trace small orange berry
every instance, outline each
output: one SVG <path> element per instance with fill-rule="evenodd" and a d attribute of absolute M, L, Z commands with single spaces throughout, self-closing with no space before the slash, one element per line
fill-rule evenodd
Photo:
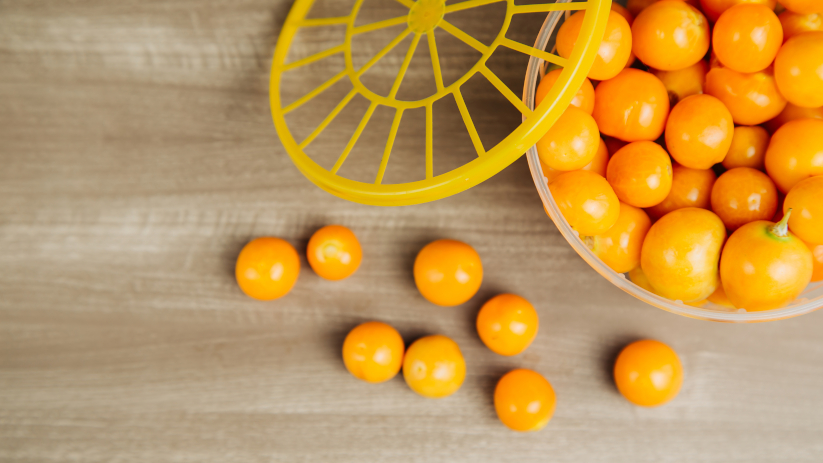
<path fill-rule="evenodd" d="M 360 244 L 353 232 L 344 226 L 330 225 L 320 229 L 313 234 L 308 244 L 307 251 L 308 262 L 314 271 L 323 278 L 334 281 L 345 279 L 354 273 L 359 267 L 362 260 L 362 252 Z"/>
<path fill-rule="evenodd" d="M 634 54 L 645 64 L 655 69 L 670 71 L 689 67 L 701 60 L 708 50 L 710 39 L 708 22 L 700 11 L 682 1 L 662 0 L 651 5 L 638 14 L 632 26 L 632 41 Z"/>
<path fill-rule="evenodd" d="M 673 211 L 687 207 L 695 207 L 709 210 L 711 206 L 711 192 L 717 177 L 712 169 L 693 169 L 675 163 L 672 168 L 672 189 L 664 201 L 647 209 L 648 214 L 656 220 Z"/>
<path fill-rule="evenodd" d="M 580 169 L 590 163 L 596 155 L 600 142 L 600 136 L 597 125 L 593 117 L 577 107 L 569 106 L 555 123 L 536 144 L 538 155 L 542 162 L 552 168 L 565 171 Z"/>
<path fill-rule="evenodd" d="M 757 125 L 775 117 L 784 109 L 787 101 L 778 90 L 773 71 L 771 67 L 759 72 L 744 74 L 725 67 L 716 67 L 709 71 L 706 78 L 705 93 L 713 96 L 721 100 L 730 112 L 736 124 L 745 125 Z"/>
<path fill-rule="evenodd" d="M 712 37 L 712 46 L 717 57 L 723 65 L 738 72 L 747 73 L 760 71 L 771 65 L 783 41 L 782 27 L 778 18 L 769 7 L 758 4 L 743 3 L 734 6 L 725 11 L 716 22 Z"/>
<path fill-rule="evenodd" d="M 811 281 L 814 282 L 823 281 L 823 244 L 817 245 L 806 243 L 807 247 L 809 248 L 812 253 L 813 261 L 813 273 Z"/>
<path fill-rule="evenodd" d="M 601 139 L 595 156 L 590 163 L 578 170 L 587 170 L 598 174 L 605 178 L 607 166 L 609 159 L 609 154 L 605 142 Z M 551 183 L 555 178 L 568 171 L 561 171 L 552 168 L 540 161 L 543 172 L 547 179 L 547 183 Z"/>
<path fill-rule="evenodd" d="M 777 190 L 771 179 L 761 171 L 746 167 L 740 167 L 725 172 L 718 178 L 712 190 L 711 198 L 712 210 L 721 218 L 727 229 L 733 231 L 747 223 L 759 220 L 770 220 L 774 215 L 778 204 Z"/>
<path fill-rule="evenodd" d="M 790 11 L 802 14 L 819 13 L 823 13 L 823 1 L 819 0 L 781 0 L 780 2 L 783 7 Z"/>
<path fill-rule="evenodd" d="M 591 250 L 597 256 L 608 266 L 617 273 L 623 273 L 628 272 L 640 265 L 640 253 L 644 239 L 651 225 L 649 217 L 643 210 L 621 202 L 619 216 L 616 224 L 604 233 L 596 236 L 584 237 L 584 241 Z"/>
<path fill-rule="evenodd" d="M 765 169 L 765 155 L 770 139 L 768 132 L 763 128 L 759 126 L 738 126 L 734 128 L 731 146 L 722 164 L 727 169 L 732 169 L 738 167 L 748 167 L 764 171 Z"/>
<path fill-rule="evenodd" d="M 791 209 L 793 212 L 788 223 L 789 229 L 799 238 L 807 243 L 816 245 L 823 244 L 823 176 L 814 176 L 798 182 L 789 192 L 786 196 L 783 207 L 784 214 Z"/>
<path fill-rule="evenodd" d="M 632 49 L 632 30 L 624 17 L 614 11 L 610 11 L 603 37 L 593 64 L 588 74 L 589 79 L 602 80 L 610 79 L 616 75 L 625 67 Z M 558 54 L 565 58 L 569 58 L 576 42 L 582 26 L 585 11 L 580 11 L 570 16 L 559 29 L 556 40 Z"/>
<path fill-rule="evenodd" d="M 235 273 L 236 279 L 242 291 L 247 295 L 255 299 L 267 301 L 279 298 L 290 292 L 297 280 L 300 268 L 299 256 L 293 246 L 282 239 L 270 237 L 262 237 L 253 240 L 244 246 L 239 255 L 236 262 Z"/>
<path fill-rule="evenodd" d="M 610 229 L 617 221 L 619 214 L 619 201 L 614 191 L 605 178 L 590 171 L 578 170 L 565 173 L 557 177 L 549 186 L 552 196 L 562 214 L 572 228 L 582 235 L 598 235 Z"/>
<path fill-rule="evenodd" d="M 623 70 L 614 78 L 600 83 L 595 90 L 595 105 L 593 115 L 601 133 L 626 141 L 656 140 L 663 132 L 670 107 L 668 93 L 662 82 L 652 74 L 637 69 L 629 68 Z"/>
<path fill-rule="evenodd" d="M 447 307 L 459 305 L 467 301 L 476 294 L 481 284 L 483 276 L 482 264 L 478 253 L 468 244 L 454 240 L 442 239 L 431 242 L 421 249 L 415 260 L 413 273 L 416 285 L 421 294 L 428 300 L 437 305 Z"/>
<path fill-rule="evenodd" d="M 823 13 L 798 14 L 787 10 L 777 15 L 780 21 L 783 29 L 783 38 L 784 42 L 793 37 L 801 33 L 813 31 L 823 31 Z"/>
<path fill-rule="evenodd" d="M 693 95 L 682 100 L 672 109 L 666 125 L 665 134 L 666 145 L 672 157 L 682 165 L 696 169 L 707 169 L 723 161 L 731 145 L 734 126 L 731 113 L 719 99 L 709 95 Z"/>
<path fill-rule="evenodd" d="M 494 402 L 496 411 L 499 418 L 504 425 L 513 430 L 522 432 L 537 431 L 545 427 L 553 416 L 556 405 L 556 396 L 551 384 L 539 373 L 526 369 L 516 369 L 507 373 L 499 380 L 494 393 Z"/>
<path fill-rule="evenodd" d="M 666 344 L 653 340 L 640 340 L 632 343 L 625 347 L 618 356 L 614 368 L 614 378 L 619 392 L 628 400 L 637 405 L 649 407 L 659 406 L 673 399 L 679 393 L 683 380 L 683 371 L 681 363 L 676 353 Z"/>
<path fill-rule="evenodd" d="M 642 141 L 629 144 L 617 152 L 610 160 L 607 169 L 607 179 L 619 199 L 624 202 L 636 207 L 650 207 L 660 203 L 667 197 L 671 189 L 672 181 L 672 167 L 670 159 L 664 149 L 655 143 L 646 141 Z"/>
<path fill-rule="evenodd" d="M 627 22 L 630 27 L 634 20 L 634 16 L 627 8 L 620 4 L 613 1 L 611 5 L 611 10 L 617 13 L 623 17 Z"/>
<path fill-rule="evenodd" d="M 579 108 L 589 114 L 592 113 L 594 105 L 594 89 L 590 80 L 586 78 L 570 104 L 571 105 Z M 561 69 L 554 69 L 546 74 L 540 82 L 536 91 L 535 98 L 535 107 L 538 106 L 549 92 L 560 75 L 562 71 Z"/>
<path fill-rule="evenodd" d="M 781 94 L 790 102 L 798 106 L 813 108 L 823 106 L 823 31 L 815 31 L 801 34 L 789 39 L 780 49 L 774 61 L 774 77 Z"/>
<path fill-rule="evenodd" d="M 345 339 L 342 350 L 344 363 L 348 371 L 357 378 L 370 383 L 378 383 L 386 381 L 394 377 L 400 370 L 402 363 L 404 351 L 404 343 L 398 331 L 386 323 L 373 321 L 361 324 L 351 330 Z"/>
<path fill-rule="evenodd" d="M 714 293 L 707 298 L 708 301 L 728 309 L 735 309 L 735 307 L 728 298 L 723 287 L 722 282 L 718 286 Z"/>
<path fill-rule="evenodd" d="M 441 398 L 454 394 L 461 386 L 466 376 L 466 367 L 464 358 L 457 343 L 445 336 L 439 335 L 434 335 L 421 338 L 412 343 L 407 350 L 403 362 L 403 373 L 405 381 L 410 388 L 422 396 L 429 398 Z"/>
<path fill-rule="evenodd" d="M 770 133 L 773 133 L 789 121 L 801 119 L 816 119 L 823 120 L 823 106 L 816 108 L 807 108 L 794 105 L 792 103 L 788 103 L 780 114 L 763 124 Z"/>
<path fill-rule="evenodd" d="M 477 316 L 476 325 L 478 334 L 485 345 L 491 350 L 499 355 L 508 356 L 516 355 L 524 351 L 533 341 L 538 331 L 539 325 L 538 315 L 532 304 L 522 297 L 512 294 L 502 294 L 492 298 L 484 304 Z"/>
<path fill-rule="evenodd" d="M 700 0 L 701 9 L 707 17 L 707 18 L 713 22 L 717 21 L 723 12 L 738 4 L 760 4 L 765 6 L 772 10 L 776 7 L 776 0 Z"/>
<path fill-rule="evenodd" d="M 673 106 L 686 97 L 703 93 L 705 78 L 709 67 L 705 61 L 701 60 L 693 65 L 679 70 L 671 71 L 666 71 L 652 70 L 653 74 L 661 80 L 668 92 L 671 106 Z"/>
<path fill-rule="evenodd" d="M 815 119 L 799 119 L 786 123 L 774 133 L 767 149 L 765 161 L 767 172 L 782 193 L 788 193 L 797 183 L 806 178 L 823 174 L 823 120 Z"/>

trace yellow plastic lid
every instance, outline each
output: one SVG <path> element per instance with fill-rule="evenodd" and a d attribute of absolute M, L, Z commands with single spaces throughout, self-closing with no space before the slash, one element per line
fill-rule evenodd
<path fill-rule="evenodd" d="M 590 0 L 583 2 L 516 4 L 514 0 L 468 0 L 447 4 L 445 0 L 394 0 L 409 9 L 405 15 L 354 26 L 365 0 L 356 0 L 350 14 L 343 16 L 307 17 L 315 0 L 297 0 L 289 13 L 276 45 L 270 80 L 270 101 L 274 124 L 282 142 L 294 163 L 304 175 L 321 188 L 344 199 L 371 205 L 409 205 L 436 200 L 461 192 L 488 179 L 512 163 L 537 142 L 555 122 L 570 103 L 592 66 L 604 32 L 611 4 L 610 0 Z M 476 74 L 482 75 L 523 115 L 521 124 L 496 145 L 486 151 L 464 100 L 461 87 Z M 514 16 L 525 13 L 547 13 L 556 22 L 564 12 L 586 10 L 580 34 L 568 59 L 505 37 Z M 501 46 L 531 56 L 530 66 L 535 60 L 561 66 L 563 70 L 550 92 L 537 108 L 517 95 L 487 66 L 487 61 Z M 434 103 L 446 97 L 454 98 L 478 157 L 444 173 L 433 175 L 433 123 Z M 425 178 L 404 183 L 383 183 L 397 133 L 405 111 L 425 108 L 425 148 L 419 155 L 425 158 Z M 377 108 L 383 106 L 392 108 L 394 115 L 385 145 L 373 148 L 383 151 L 375 179 L 372 183 L 346 178 L 340 174 L 340 169 L 365 131 Z M 325 168 L 306 154 L 305 150 L 358 94 L 368 100 L 368 108 L 332 167 Z M 308 103 L 345 78 L 351 83 L 351 90 L 308 135 L 296 139 L 286 120 L 286 115 Z M 283 107 L 281 95 L 284 76 L 300 68 L 342 54 L 345 59 L 345 68 L 303 96 Z M 494 3 L 505 4 L 505 16 L 501 29 L 490 45 L 486 45 L 449 22 L 449 14 Z M 468 71 L 449 85 L 445 86 L 434 31 L 439 28 L 483 55 Z M 398 99 L 397 95 L 415 51 L 420 45 L 428 47 L 436 89 L 430 96 L 413 101 Z M 363 74 L 409 36 L 411 42 L 390 91 L 384 95 L 375 93 L 360 81 Z M 345 38 L 339 45 L 289 62 L 289 53 L 299 32 L 305 28 L 345 27 Z M 404 30 L 363 65 L 355 68 L 352 57 L 353 38 L 359 35 L 406 24 Z"/>

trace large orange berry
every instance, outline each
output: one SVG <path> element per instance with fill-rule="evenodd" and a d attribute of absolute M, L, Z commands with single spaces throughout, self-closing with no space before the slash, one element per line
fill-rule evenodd
<path fill-rule="evenodd" d="M 624 141 L 656 140 L 663 132 L 670 107 L 668 93 L 661 81 L 651 73 L 631 68 L 622 70 L 615 78 L 600 83 L 595 90 L 595 105 L 593 116 L 601 132 Z"/>
<path fill-rule="evenodd" d="M 798 34 L 811 31 L 823 31 L 823 13 L 798 14 L 787 10 L 777 15 L 780 21 L 783 29 L 783 38 L 784 42 Z"/>
<path fill-rule="evenodd" d="M 781 0 L 780 2 L 783 7 L 790 11 L 803 14 L 818 13 L 823 13 L 823 1 L 819 0 Z"/>
<path fill-rule="evenodd" d="M 593 117 L 577 107 L 569 106 L 556 122 L 536 144 L 538 155 L 542 162 L 554 169 L 566 171 L 581 169 L 592 161 L 596 154 L 601 140 L 597 125 Z"/>
<path fill-rule="evenodd" d="M 798 35 L 790 39 L 783 45 L 774 61 L 774 75 L 778 87 L 782 95 L 790 102 L 798 106 L 811 108 L 823 106 L 823 31 L 815 31 Z"/>
<path fill-rule="evenodd" d="M 816 108 L 806 108 L 788 103 L 783 110 L 775 117 L 764 123 L 765 128 L 772 134 L 784 124 L 790 121 L 801 119 L 816 119 L 823 120 L 823 106 Z"/>
<path fill-rule="evenodd" d="M 677 70 L 693 65 L 702 59 L 708 50 L 710 40 L 708 22 L 700 11 L 682 1 L 670 0 L 663 0 L 650 5 L 637 16 L 632 26 L 633 53 L 646 65 L 659 70 Z"/>
<path fill-rule="evenodd" d="M 589 114 L 592 114 L 594 103 L 594 89 L 590 80 L 586 78 L 570 104 L 571 105 L 579 108 Z M 535 98 L 535 107 L 539 105 L 552 88 L 563 70 L 555 69 L 546 74 L 540 82 L 536 91 Z"/>
<path fill-rule="evenodd" d="M 793 213 L 788 223 L 789 229 L 803 241 L 814 245 L 823 244 L 823 176 L 814 176 L 799 182 L 790 190 L 785 199 L 783 207 L 784 214 L 791 209 Z"/>
<path fill-rule="evenodd" d="M 714 171 L 710 169 L 693 169 L 674 163 L 672 170 L 673 174 L 671 191 L 664 201 L 647 209 L 650 216 L 656 219 L 660 218 L 675 210 L 690 207 L 696 207 L 709 210 L 711 206 L 711 192 L 717 177 Z"/>
<path fill-rule="evenodd" d="M 244 246 L 236 260 L 235 274 L 238 285 L 245 294 L 255 299 L 267 301 L 279 298 L 290 292 L 297 280 L 300 268 L 300 261 L 297 253 L 293 246 L 284 240 L 272 237 L 262 237 L 253 240 Z"/>
<path fill-rule="evenodd" d="M 741 73 L 725 67 L 716 67 L 709 71 L 706 78 L 705 92 L 721 100 L 730 112 L 736 124 L 745 125 L 757 125 L 775 117 L 783 110 L 787 102 L 783 95 L 778 91 L 773 72 L 771 67 L 755 73 Z"/>
<path fill-rule="evenodd" d="M 672 109 L 667 122 L 665 132 L 666 145 L 671 156 L 682 165 L 696 169 L 707 169 L 718 163 L 723 161 L 731 145 L 734 126 L 731 113 L 719 99 L 709 95 L 693 95 L 681 101 Z"/>
<path fill-rule="evenodd" d="M 813 119 L 800 119 L 788 122 L 774 133 L 766 153 L 766 170 L 781 192 L 788 193 L 797 183 L 806 178 L 823 174 L 823 120 Z"/>
<path fill-rule="evenodd" d="M 562 174 L 548 185 L 553 198 L 562 214 L 572 228 L 582 235 L 598 235 L 610 229 L 617 221 L 619 214 L 619 201 L 614 191 L 605 178 L 590 171 L 578 170 Z"/>
<path fill-rule="evenodd" d="M 712 190 L 711 199 L 712 209 L 724 223 L 727 229 L 733 231 L 745 224 L 758 220 L 768 220 L 773 217 L 778 205 L 777 189 L 771 179 L 761 171 L 746 167 L 740 167 L 725 172 L 718 178 Z"/>
<path fill-rule="evenodd" d="M 717 57 L 723 65 L 739 72 L 747 73 L 756 72 L 764 69 L 772 63 L 783 41 L 782 27 L 778 18 L 770 8 L 764 5 L 743 3 L 734 6 L 723 13 L 717 21 L 713 30 L 712 41 L 713 50 Z"/>
<path fill-rule="evenodd" d="M 402 365 L 404 350 L 404 342 L 397 330 L 385 323 L 373 321 L 361 324 L 351 330 L 345 339 L 342 351 L 344 363 L 349 372 L 358 379 L 372 383 L 378 383 L 386 381 L 392 378 L 399 372 Z"/>
<path fill-rule="evenodd" d="M 708 70 L 708 66 L 706 62 L 702 60 L 689 67 L 673 71 L 666 71 L 652 70 L 655 76 L 659 78 L 669 93 L 670 103 L 673 106 L 686 97 L 703 93 L 705 78 Z"/>
<path fill-rule="evenodd" d="M 589 72 L 588 77 L 595 80 L 605 80 L 614 77 L 625 67 L 632 50 L 632 30 L 624 17 L 614 11 L 610 11 L 603 37 L 593 64 Z M 579 11 L 567 19 L 559 29 L 556 40 L 558 53 L 565 58 L 569 58 L 576 42 L 582 26 L 585 11 Z"/>
<path fill-rule="evenodd" d="M 763 128 L 759 126 L 740 126 L 735 127 L 732 139 L 732 143 L 727 154 L 722 163 L 726 169 L 732 169 L 738 167 L 748 167 L 760 170 L 765 170 L 765 155 L 770 139 L 768 132 Z"/>
<path fill-rule="evenodd" d="M 717 21 L 723 12 L 736 5 L 745 3 L 750 4 L 759 4 L 764 5 L 773 11 L 776 5 L 776 0 L 700 0 L 701 9 L 707 17 L 707 18 L 713 22 Z"/>
<path fill-rule="evenodd" d="M 551 384 L 541 375 L 534 371 L 526 369 L 517 369 L 509 372 L 502 377 L 497 384 L 494 394 L 494 401 L 495 409 L 499 418 L 504 425 L 513 430 L 523 432 L 538 431 L 546 426 L 554 413 L 556 405 L 556 396 Z"/>
<path fill-rule="evenodd" d="M 620 200 L 633 206 L 642 208 L 656 205 L 663 201 L 668 195 L 671 189 L 672 181 L 672 167 L 670 158 L 664 149 L 655 143 L 647 141 L 629 143 L 612 156 L 607 167 L 607 179 Z"/>

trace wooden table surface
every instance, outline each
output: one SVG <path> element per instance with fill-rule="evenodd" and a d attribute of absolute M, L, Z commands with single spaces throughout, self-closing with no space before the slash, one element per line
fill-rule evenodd
<path fill-rule="evenodd" d="M 675 316 L 639 302 L 602 279 L 575 254 L 543 212 L 524 158 L 475 189 L 430 204 L 384 209 L 351 203 L 322 192 L 297 172 L 280 143 L 269 116 L 268 77 L 273 46 L 292 2 L 273 0 L 0 0 L 0 460 L 6 462 L 543 462 L 820 462 L 823 456 L 823 313 L 758 325 L 717 324 Z M 438 332 L 455 338 L 466 356 L 468 375 L 460 392 L 443 400 L 426 400 L 411 392 L 400 377 L 378 386 L 358 382 L 346 372 L 339 354 L 344 335 L 355 324 L 372 318 L 394 324 L 407 340 Z M 362 268 L 346 282 L 321 281 L 305 264 L 294 291 L 279 301 L 264 303 L 243 296 L 233 278 L 233 262 L 244 242 L 263 234 L 284 237 L 302 250 L 314 229 L 334 222 L 352 227 L 366 251 Z M 609 369 L 620 346 L 645 336 L 666 341 L 680 353 L 687 378 L 675 401 L 659 409 L 640 409 L 624 401 L 613 386 Z M 463 306 L 441 309 L 426 302 L 415 289 L 410 272 L 416 251 L 428 241 L 445 236 L 470 242 L 482 256 L 486 276 L 479 294 Z M 528 367 L 543 373 L 555 387 L 559 402 L 552 422 L 541 433 L 517 434 L 500 425 L 490 398 L 499 375 L 514 367 Z M 533 301 L 541 317 L 540 334 L 527 352 L 511 359 L 498 356 L 483 347 L 472 326 L 482 301 L 499 292 L 516 292 Z M 483 135 L 502 136 L 517 122 L 509 109 L 479 94 Z M 524 63 L 513 57 L 501 76 L 519 95 Z M 458 140 L 451 156 L 473 156 L 471 143 Z M 445 59 L 458 64 L 470 54 L 446 47 Z M 528 41 L 541 22 L 533 18 L 530 26 L 514 31 Z M 403 154 L 418 137 L 407 136 L 395 151 Z M 298 82 L 290 94 L 293 99 L 311 88 Z M 367 140 L 365 152 L 382 153 L 382 146 Z"/>

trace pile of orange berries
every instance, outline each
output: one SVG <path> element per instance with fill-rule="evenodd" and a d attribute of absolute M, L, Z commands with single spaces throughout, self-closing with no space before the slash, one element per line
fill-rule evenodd
<path fill-rule="evenodd" d="M 594 65 L 568 108 L 536 146 L 552 197 L 569 225 L 604 263 L 654 294 L 698 306 L 710 301 L 733 310 L 771 310 L 790 304 L 812 281 L 823 280 L 823 0 L 784 0 L 778 16 L 775 0 L 629 0 L 627 8 L 614 3 Z M 558 53 L 567 59 L 577 39 L 585 11 L 570 15 L 555 37 Z M 562 71 L 555 69 L 547 73 L 538 86 L 534 104 L 539 105 Z"/>
<path fill-rule="evenodd" d="M 408 386 L 424 398 L 442 398 L 454 394 L 462 385 L 466 376 L 466 362 L 457 343 L 444 335 L 424 336 L 407 347 L 398 331 L 387 323 L 371 321 L 356 326 L 347 334 L 342 347 L 342 357 L 347 370 L 356 378 L 369 383 L 382 383 L 395 377 L 401 370 Z M 477 293 L 483 280 L 483 267 L 478 253 L 469 245 L 459 241 L 444 239 L 427 244 L 418 254 L 413 269 L 416 286 L 424 298 L 438 306 L 451 307 L 465 303 Z M 614 376 L 618 390 L 631 402 L 643 406 L 658 406 L 677 396 L 682 383 L 682 367 L 676 353 L 665 344 L 651 340 L 643 340 L 627 345 L 614 365 Z M 296 249 L 280 238 L 264 237 L 250 241 L 242 250 L 236 262 L 235 275 L 241 291 L 258 300 L 273 300 L 286 295 L 296 283 L 301 266 Z M 514 431 L 536 431 L 545 427 L 553 416 L 556 405 L 556 396 L 551 384 L 540 374 L 531 369 L 513 369 L 500 378 L 494 392 L 495 409 L 501 422 Z M 519 355 L 532 343 L 538 333 L 539 317 L 533 305 L 523 298 L 513 294 L 500 294 L 487 301 L 477 314 L 476 327 L 480 339 L 494 353 L 505 356 Z M 362 247 L 353 232 L 346 227 L 332 225 L 319 229 L 310 239 L 307 250 L 308 262 L 317 275 L 329 280 L 341 280 L 353 275 L 362 261 Z"/>

